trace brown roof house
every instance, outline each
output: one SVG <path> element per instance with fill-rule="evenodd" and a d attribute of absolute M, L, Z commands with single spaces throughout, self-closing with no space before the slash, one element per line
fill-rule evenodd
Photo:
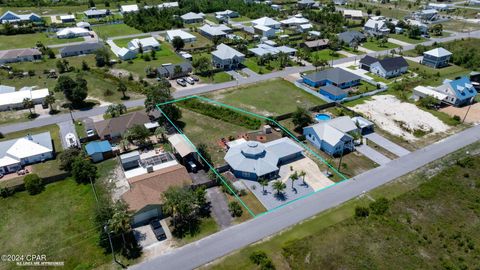
<path fill-rule="evenodd" d="M 329 44 L 329 39 L 316 39 L 318 40 L 308 41 L 307 41 L 303 43 L 300 45 L 301 47 L 311 51 L 321 50 L 327 48 Z"/>
<path fill-rule="evenodd" d="M 133 177 L 128 179 L 131 189 L 122 195 L 123 200 L 129 205 L 130 210 L 135 211 L 133 219 L 133 225 L 136 226 L 147 224 L 151 219 L 161 217 L 162 215 L 161 206 L 163 202 L 162 197 L 162 193 L 164 192 L 170 187 L 178 186 L 179 187 L 192 185 L 192 180 L 185 167 L 177 163 L 174 165 L 170 166 L 151 172 Z"/>
<path fill-rule="evenodd" d="M 33 48 L 34 49 L 27 48 L 25 49 L 20 49 L 4 50 L 0 51 L 0 64 L 19 62 L 31 61 L 40 60 L 42 56 L 41 52 L 37 49 Z"/>
<path fill-rule="evenodd" d="M 101 139 L 105 139 L 109 140 L 113 138 L 117 138 L 121 136 L 125 131 L 132 127 L 136 125 L 143 125 L 151 122 L 150 117 L 146 113 L 142 111 L 135 112 L 126 114 L 113 118 L 97 122 L 94 123 L 97 134 Z"/>

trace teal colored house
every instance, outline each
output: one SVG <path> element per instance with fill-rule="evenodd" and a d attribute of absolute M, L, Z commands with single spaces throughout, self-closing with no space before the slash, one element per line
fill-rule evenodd
<path fill-rule="evenodd" d="M 325 96 L 334 101 L 342 100 L 344 98 L 348 96 L 348 92 L 335 86 L 331 84 L 328 84 L 324 86 L 320 86 L 319 91 L 319 93 Z"/>

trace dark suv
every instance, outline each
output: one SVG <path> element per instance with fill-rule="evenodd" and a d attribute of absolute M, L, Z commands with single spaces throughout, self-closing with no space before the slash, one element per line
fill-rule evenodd
<path fill-rule="evenodd" d="M 162 226 L 159 221 L 160 220 L 154 220 L 150 222 L 150 227 L 151 227 L 153 232 L 154 232 L 156 238 L 160 241 L 166 239 L 166 235 L 164 230 Z"/>

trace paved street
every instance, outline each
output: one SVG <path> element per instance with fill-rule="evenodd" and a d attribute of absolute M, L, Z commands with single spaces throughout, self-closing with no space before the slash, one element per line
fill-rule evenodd
<path fill-rule="evenodd" d="M 201 87 L 174 92 L 172 97 L 177 98 L 193 95 L 198 95 L 218 90 L 267 80 L 277 78 L 285 77 L 292 74 L 303 72 L 316 69 L 312 66 L 304 66 L 302 67 L 287 67 L 284 70 L 261 75 L 248 77 L 241 80 L 203 86 Z M 67 114 L 60 114 L 47 118 L 37 119 L 33 121 L 2 126 L 0 128 L 0 132 L 5 134 L 25 129 L 39 127 L 68 120 L 71 117 Z M 420 44 L 427 45 L 431 45 L 435 42 L 446 42 L 471 37 L 480 38 L 480 31 L 472 31 L 474 32 L 452 34 L 451 36 L 442 38 L 435 38 Z M 74 114 L 75 119 L 80 119 L 96 115 L 103 114 L 106 110 L 106 106 L 102 107 L 96 107 L 89 110 L 76 112 Z M 363 56 L 358 56 L 342 58 L 328 63 L 332 65 L 336 65 L 353 61 L 360 60 Z M 127 107 L 127 108 L 139 106 L 143 106 L 144 99 L 123 102 Z M 368 54 L 374 56 L 389 54 L 390 50 L 381 51 Z M 417 44 L 408 45 L 403 47 L 403 51 L 414 49 Z"/>
<path fill-rule="evenodd" d="M 390 152 L 400 157 L 406 155 L 410 153 L 410 151 L 406 149 L 376 133 L 372 133 L 370 134 L 364 135 L 364 137 L 378 145 Z"/>
<path fill-rule="evenodd" d="M 131 269 L 143 269 L 147 270 L 174 269 L 178 270 L 191 269 L 198 267 L 278 232 L 321 212 L 336 206 L 419 168 L 431 162 L 470 144 L 480 140 L 480 126 L 475 126 L 439 142 L 413 152 L 374 169 L 359 175 L 354 178 L 313 194 L 301 200 L 297 201 L 264 215 L 238 225 L 233 226 L 193 243 L 184 246 L 150 260 L 131 267 Z"/>

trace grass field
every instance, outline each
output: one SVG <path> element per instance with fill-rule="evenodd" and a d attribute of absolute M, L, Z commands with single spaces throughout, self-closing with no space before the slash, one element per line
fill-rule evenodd
<path fill-rule="evenodd" d="M 344 58 L 345 56 L 337 52 L 332 54 L 332 50 L 328 49 L 323 49 L 325 50 L 322 50 L 314 52 L 311 53 L 309 58 L 311 62 L 313 58 L 314 60 L 314 55 L 317 55 L 320 60 L 324 60 L 328 61 Z"/>
<path fill-rule="evenodd" d="M 363 47 L 370 50 L 376 51 L 380 51 L 392 49 L 399 47 L 399 45 L 388 42 L 383 46 L 381 46 L 376 42 L 378 41 L 367 41 L 362 44 L 362 48 Z"/>
<path fill-rule="evenodd" d="M 206 96 L 215 100 L 253 112 L 266 116 L 267 115 L 273 116 L 295 111 L 297 106 L 307 108 L 325 103 L 324 101 L 298 88 L 293 84 L 282 79 L 275 79 L 269 81 L 257 83 L 252 85 L 231 89 L 222 90 Z"/>
<path fill-rule="evenodd" d="M 231 75 L 227 73 L 222 71 L 223 72 L 217 72 L 212 76 L 214 77 L 210 77 L 198 76 L 201 77 L 202 82 L 207 83 L 218 83 L 227 82 L 232 80 L 232 76 Z"/>
<path fill-rule="evenodd" d="M 247 194 L 240 197 L 240 198 L 248 207 L 252 212 L 256 215 L 263 213 L 267 210 L 251 191 L 248 189 L 246 189 Z M 241 216 L 239 217 L 234 218 L 234 223 L 238 224 L 253 218 L 246 208 L 242 205 L 243 212 Z M 226 195 L 228 202 L 235 201 L 237 201 L 237 199 L 229 194 L 226 194 Z"/>
<path fill-rule="evenodd" d="M 209 218 L 201 218 L 200 220 L 200 224 L 198 230 L 198 232 L 192 235 L 193 234 L 188 234 L 182 238 L 177 240 L 178 245 L 180 246 L 196 241 L 205 237 L 218 231 L 218 226 L 216 222 L 212 217 L 207 217 Z M 169 229 L 173 230 L 173 227 Z"/>
<path fill-rule="evenodd" d="M 91 269 L 111 261 L 111 256 L 105 253 L 98 245 L 98 234 L 93 221 L 93 214 L 95 207 L 94 196 L 90 185 L 78 185 L 71 178 L 63 181 L 47 185 L 44 191 L 40 194 L 32 196 L 25 192 L 17 193 L 11 197 L 0 199 L 0 211 L 3 217 L 0 227 L 0 237 L 3 241 L 0 250 L 1 254 L 45 254 L 49 261 L 65 261 L 65 268 Z M 17 269 L 15 264 L 2 262 L 1 269 Z"/>
<path fill-rule="evenodd" d="M 221 165 L 225 163 L 224 159 L 225 152 L 221 150 L 217 142 L 222 138 L 227 138 L 230 136 L 236 136 L 239 134 L 249 131 L 248 129 L 206 116 L 184 109 L 182 109 L 182 118 L 179 120 L 184 123 L 183 131 L 188 138 L 197 146 L 202 143 L 207 145 L 207 151 L 211 154 L 214 165 Z"/>
<path fill-rule="evenodd" d="M 82 41 L 85 39 L 81 38 L 63 39 L 56 38 L 54 34 L 51 34 L 54 36 L 49 36 L 44 33 L 35 33 L 33 34 L 24 34 L 13 36 L 0 38 L 0 50 L 14 49 L 23 48 L 31 48 L 35 47 L 37 42 L 40 41 L 44 45 L 49 45 L 69 43 L 74 42 Z"/>
<path fill-rule="evenodd" d="M 108 24 L 110 25 L 105 25 L 93 26 L 93 31 L 95 31 L 99 37 L 103 38 L 104 39 L 118 36 L 122 36 L 142 33 L 141 31 L 131 27 L 125 24 Z"/>
<path fill-rule="evenodd" d="M 417 171 L 397 179 L 370 192 L 365 196 L 354 199 L 318 215 L 266 240 L 239 250 L 203 268 L 219 270 L 234 269 L 252 269 L 256 267 L 248 258 L 253 251 L 264 250 L 274 263 L 276 269 L 358 269 L 360 265 L 370 269 L 391 269 L 391 265 L 402 265 L 402 269 L 419 269 L 417 263 L 420 257 L 421 269 L 439 269 L 444 267 L 438 264 L 438 258 L 442 257 L 448 260 L 469 260 L 479 252 L 475 251 L 463 252 L 473 240 L 478 247 L 478 230 L 473 229 L 478 223 L 478 219 L 473 219 L 478 208 L 478 180 L 473 184 L 475 178 L 480 176 L 479 168 L 468 168 L 469 178 L 464 177 L 465 170 L 456 166 L 441 173 L 431 168 L 447 168 L 459 158 L 465 156 L 465 148 Z M 368 198 L 377 198 L 384 197 L 391 199 L 396 198 L 385 217 L 372 216 L 364 220 L 357 220 L 352 217 L 356 206 L 366 206 L 372 201 Z M 452 240 L 445 250 L 437 241 L 442 234 L 446 243 L 455 232 L 460 232 L 460 237 Z M 288 258 L 284 257 L 283 248 L 287 246 L 296 248 L 289 249 Z M 480 149 L 480 144 L 468 148 L 472 151 Z M 468 199 L 464 198 L 461 192 L 468 193 Z M 409 216 L 412 224 L 405 224 Z M 382 258 L 379 264 L 373 259 Z M 432 259 L 426 260 L 423 254 L 427 255 Z M 448 249 L 452 250 L 450 254 L 445 254 Z M 459 221 L 466 217 L 459 227 Z M 346 264 L 338 266 L 338 262 Z M 424 263 L 432 263 L 425 267 Z M 438 175 L 431 179 L 432 174 Z M 410 256 L 404 254 L 407 250 Z M 449 192 L 450 187 L 455 190 Z M 477 156 L 476 163 L 480 162 Z M 474 268 L 475 264 L 469 264 Z"/>
<path fill-rule="evenodd" d="M 255 57 L 249 57 L 248 59 L 247 57 L 243 63 L 243 65 L 244 65 L 248 68 L 256 73 L 261 74 L 267 74 L 272 72 L 272 71 L 263 66 L 258 65 L 257 60 Z"/>
<path fill-rule="evenodd" d="M 421 75 L 420 82 L 423 85 L 436 86 L 441 84 L 445 78 L 453 79 L 458 76 L 467 75 L 470 71 L 462 67 L 454 65 L 453 64 L 447 67 L 439 69 L 435 69 L 412 61 L 407 60 L 409 65 L 409 70 Z"/>

